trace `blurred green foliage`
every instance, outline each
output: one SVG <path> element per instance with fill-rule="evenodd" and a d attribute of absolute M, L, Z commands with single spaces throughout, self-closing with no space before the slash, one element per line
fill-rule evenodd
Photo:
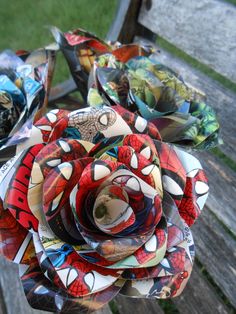
<path fill-rule="evenodd" d="M 0 51 L 6 49 L 19 50 L 17 49 L 33 50 L 46 45 L 54 41 L 53 37 L 48 27 L 52 25 L 56 26 L 63 31 L 72 30 L 78 28 L 82 28 L 94 33 L 100 37 L 105 38 L 115 14 L 117 4 L 117 0 L 49 0 L 0 0 L 0 13 L 1 17 L 0 30 Z M 64 59 L 61 54 L 58 54 L 56 67 L 54 75 L 54 83 L 61 82 L 69 77 L 69 71 Z"/>
<path fill-rule="evenodd" d="M 99 36 L 105 37 L 115 13 L 117 0 L 71 0 L 67 1 L 63 0 L 9 0 L 0 0 L 0 13 L 1 17 L 0 30 L 0 50 L 8 48 L 15 50 L 22 49 L 31 50 L 41 46 L 44 46 L 51 42 L 53 39 L 47 26 L 54 25 L 64 31 L 71 30 L 79 27 L 95 33 Z"/>

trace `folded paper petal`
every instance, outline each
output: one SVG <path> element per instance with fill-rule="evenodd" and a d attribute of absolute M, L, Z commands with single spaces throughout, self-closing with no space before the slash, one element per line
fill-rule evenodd
<path fill-rule="evenodd" d="M 217 142 L 219 126 L 213 111 L 204 101 L 201 93 L 184 82 L 180 76 L 151 57 L 152 49 L 134 44 L 128 45 L 108 44 L 88 32 L 78 29 L 72 32 L 63 33 L 56 28 L 52 28 L 53 34 L 68 63 L 74 79 L 88 107 L 72 111 L 55 109 L 38 119 L 42 110 L 33 122 L 33 112 L 46 106 L 51 80 L 54 51 L 39 50 L 29 55 L 25 52 L 19 53 L 31 64 L 27 67 L 22 59 L 8 53 L 0 56 L 18 66 L 20 75 L 13 73 L 0 74 L 0 82 L 5 88 L 0 94 L 0 122 L 4 115 L 11 116 L 12 126 L 29 104 L 33 103 L 42 90 L 44 94 L 39 106 L 27 109 L 32 113 L 31 118 L 18 135 L 12 137 L 9 143 L 13 157 L 0 170 L 0 253 L 19 265 L 20 276 L 27 299 L 32 307 L 46 311 L 69 313 L 74 310 L 84 313 L 98 309 L 111 300 L 118 293 L 132 297 L 165 299 L 178 296 L 183 290 L 191 274 L 195 252 L 190 226 L 194 223 L 204 206 L 209 190 L 207 178 L 199 160 L 179 147 L 184 146 L 199 148 L 211 147 Z M 14 108 L 14 102 L 18 104 L 19 109 Z M 166 143 L 162 140 L 179 145 Z"/>

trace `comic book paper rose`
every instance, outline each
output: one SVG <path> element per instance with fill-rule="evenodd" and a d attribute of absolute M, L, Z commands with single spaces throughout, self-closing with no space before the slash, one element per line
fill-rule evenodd
<path fill-rule="evenodd" d="M 178 74 L 158 61 L 158 55 L 149 56 L 131 55 L 126 60 L 122 62 L 117 57 L 114 52 L 99 56 L 95 61 L 93 70 L 94 84 L 90 77 L 90 86 L 96 87 L 100 95 L 106 99 L 110 106 L 120 105 L 132 112 L 134 112 L 156 125 L 164 141 L 187 147 L 198 149 L 208 149 L 215 146 L 221 141 L 219 138 L 219 124 L 215 113 L 211 106 L 206 104 L 204 94 L 190 85 L 184 82 L 183 78 Z M 127 45 L 126 50 L 130 50 Z"/>
<path fill-rule="evenodd" d="M 1 238 L 0 252 L 11 260 L 19 264 L 22 283 L 27 298 L 32 307 L 53 312 L 62 312 L 96 310 L 112 299 L 118 293 L 133 297 L 156 298 L 168 298 L 178 296 L 185 286 L 191 272 L 194 258 L 194 247 L 190 227 L 201 211 L 206 200 L 208 192 L 207 179 L 198 160 L 189 154 L 171 145 L 163 143 L 155 126 L 141 117 L 127 111 L 120 106 L 110 107 L 104 105 L 98 108 L 87 108 L 71 112 L 56 110 L 50 112 L 32 127 L 32 137 L 18 146 L 18 154 L 1 168 L 1 183 L 0 188 L 2 201 L 0 226 Z"/>
<path fill-rule="evenodd" d="M 4 51 L 0 55 L 0 148 L 4 148 L 19 142 L 30 136 L 30 131 L 32 127 L 33 121 L 41 117 L 43 110 L 47 104 L 49 90 L 54 63 L 54 52 L 43 49 L 39 49 L 31 53 L 24 51 L 20 51 L 16 54 L 9 50 Z M 1 151 L 1 157 L 5 154 Z"/>
<path fill-rule="evenodd" d="M 219 138 L 219 124 L 215 113 L 211 106 L 205 102 L 205 94 L 184 81 L 182 77 L 175 71 L 160 63 L 157 55 L 152 47 L 137 43 L 124 45 L 118 44 L 109 45 L 91 33 L 78 29 L 71 32 L 63 33 L 54 26 L 52 32 L 69 65 L 72 75 L 79 89 L 86 100 L 88 93 L 88 87 L 95 87 L 109 106 L 121 105 L 130 111 L 138 114 L 142 117 L 154 123 L 161 134 L 164 141 L 177 144 L 183 146 L 198 149 L 207 149 L 215 146 L 222 142 Z M 89 100 L 90 104 L 94 103 Z"/>
<path fill-rule="evenodd" d="M 75 30 L 62 33 L 56 26 L 51 27 L 51 31 L 65 58 L 67 62 L 70 69 L 71 74 L 81 94 L 86 101 L 88 89 L 87 88 L 87 84 L 89 75 L 93 67 L 94 62 L 98 56 L 108 53 L 113 53 L 121 61 L 126 60 L 132 56 L 139 55 L 149 55 L 150 51 L 149 47 L 144 48 L 144 47 L 134 44 L 124 45 L 121 49 L 117 49 L 119 45 L 117 42 L 112 45 L 107 43 L 93 34 L 89 32 L 79 28 Z"/>

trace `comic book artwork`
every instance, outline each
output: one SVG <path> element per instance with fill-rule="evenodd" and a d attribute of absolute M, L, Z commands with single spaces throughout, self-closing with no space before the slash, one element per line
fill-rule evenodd
<path fill-rule="evenodd" d="M 202 149 L 211 148 L 222 142 L 219 138 L 219 125 L 214 111 L 210 105 L 206 104 L 204 93 L 186 83 L 180 75 L 158 61 L 158 56 L 152 47 L 136 44 L 122 45 L 118 43 L 108 44 L 89 32 L 79 29 L 64 33 L 53 26 L 52 32 L 66 59 L 79 90 L 90 106 L 95 106 L 104 101 L 110 106 L 120 105 L 131 112 L 136 113 L 147 120 L 153 122 L 158 129 L 164 141 L 176 144 L 187 148 Z"/>
<path fill-rule="evenodd" d="M 14 52 L 6 51 L 0 54 L 0 163 L 7 160 L 7 156 L 14 156 L 0 168 L 0 253 L 8 259 L 19 265 L 19 273 L 27 300 L 33 308 L 47 311 L 69 313 L 75 312 L 86 313 L 99 309 L 119 293 L 128 297 L 165 299 L 179 296 L 184 289 L 192 271 L 195 253 L 191 227 L 202 211 L 208 195 L 209 189 L 207 177 L 198 160 L 186 150 L 211 148 L 219 143 L 219 124 L 212 108 L 206 103 L 204 94 L 188 84 L 173 70 L 158 62 L 158 56 L 152 47 L 134 44 L 107 43 L 96 36 L 81 29 L 64 33 L 52 26 L 51 30 L 57 43 L 30 53 L 23 51 Z M 72 76 L 87 107 L 73 111 L 56 109 L 46 112 L 55 60 L 56 50 L 61 50 L 68 64 Z"/>
<path fill-rule="evenodd" d="M 83 107 L 90 106 L 95 107 L 105 104 L 112 107 L 117 106 L 117 110 L 127 109 L 131 113 L 137 114 L 141 117 L 153 123 L 157 128 L 163 140 L 189 149 L 209 149 L 222 142 L 219 136 L 219 124 L 212 108 L 205 101 L 204 93 L 187 84 L 180 75 L 164 65 L 158 62 L 158 56 L 152 47 L 133 43 L 125 45 L 118 43 L 107 43 L 96 36 L 82 29 L 78 29 L 64 33 L 55 27 L 51 27 L 56 43 L 30 53 L 23 50 L 14 53 L 8 50 L 0 54 L 0 165 L 14 155 L 18 145 L 31 136 L 33 121 L 37 121 L 45 111 L 48 101 L 57 50 L 61 50 L 69 66 L 73 78 L 81 95 L 84 100 Z M 78 110 L 82 105 L 78 103 Z"/>
<path fill-rule="evenodd" d="M 26 139 L 17 145 L 17 154 L 0 169 L 0 252 L 8 259 L 18 264 L 22 283 L 29 304 L 34 308 L 48 311 L 68 313 L 75 311 L 82 313 L 99 309 L 119 293 L 131 297 L 164 299 L 178 296 L 184 288 L 190 276 L 194 259 L 194 245 L 190 228 L 201 212 L 207 197 L 209 188 L 205 173 L 197 159 L 177 146 L 163 142 L 159 131 L 153 123 L 119 105 L 110 106 L 105 103 L 71 112 L 57 109 L 49 112 L 32 126 L 30 138 Z"/>
<path fill-rule="evenodd" d="M 26 51 L 20 51 L 14 53 L 8 49 L 0 54 L 0 151 L 1 161 L 8 156 L 7 148 L 11 146 L 19 143 L 23 140 L 30 137 L 31 130 L 34 122 L 46 113 L 46 109 L 52 78 L 55 60 L 55 52 L 42 48 L 30 53 Z"/>

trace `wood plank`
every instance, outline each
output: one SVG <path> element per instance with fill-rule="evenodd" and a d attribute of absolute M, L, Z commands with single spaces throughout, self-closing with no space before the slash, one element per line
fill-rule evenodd
<path fill-rule="evenodd" d="M 36 310 L 31 308 L 26 299 L 18 274 L 18 267 L 15 263 L 10 263 L 1 256 L 0 257 L 0 314 L 43 314 L 48 314 L 51 312 Z M 108 304 L 101 309 L 93 313 L 96 314 L 112 314 Z"/>
<path fill-rule="evenodd" d="M 73 78 L 71 76 L 68 80 L 64 81 L 64 82 L 52 87 L 50 91 L 49 99 L 49 103 L 53 103 L 55 102 L 59 99 L 76 90 L 77 88 L 77 87 Z"/>
<path fill-rule="evenodd" d="M 220 285 L 229 286 L 226 290 L 224 286 L 222 290 L 231 294 L 231 298 L 236 293 L 235 289 L 231 292 L 230 288 L 234 284 L 236 277 L 229 273 L 229 269 L 235 265 L 235 256 L 233 262 L 228 262 L 228 259 L 232 260 L 232 251 L 229 252 L 225 250 L 233 250 L 235 246 L 235 242 L 231 238 L 208 211 L 204 210 L 200 223 L 194 226 L 194 234 L 198 250 L 201 249 L 199 258 L 203 263 L 202 254 L 204 255 L 207 262 L 205 265 L 209 271 L 209 265 L 215 264 L 216 270 L 214 267 L 213 276 L 214 280 L 221 278 Z M 174 299 L 174 301 L 182 313 L 189 313 L 188 311 L 193 303 L 191 313 L 195 313 L 225 313 L 226 309 L 218 297 L 214 295 L 209 285 L 199 274 L 199 270 L 195 267 L 189 283 L 181 297 Z M 17 269 L 16 265 L 8 263 L 4 260 L 1 260 L 1 272 L 0 281 L 2 285 L 4 284 L 3 294 L 8 309 L 7 313 L 42 314 L 46 312 L 31 309 L 28 305 L 17 277 Z M 163 313 L 159 306 L 155 300 L 141 300 L 126 298 L 121 296 L 116 298 L 121 313 L 130 313 L 130 309 L 135 305 L 138 312 L 137 314 L 146 312 L 151 313 Z M 111 313 L 107 307 L 97 312 L 104 314 Z M 219 237 L 225 241 L 227 245 L 219 243 Z M 223 256 L 224 262 L 219 261 L 219 254 Z M 208 235 L 215 232 L 210 241 Z M 12 298 L 14 292 L 14 303 L 10 302 Z M 215 243 L 217 243 L 214 248 L 211 245 Z M 224 268 L 218 269 L 220 264 Z M 204 312 L 203 308 L 209 310 Z M 218 276 L 219 271 L 222 275 Z M 204 231 L 207 237 L 204 237 Z M 207 259 L 213 255 L 213 258 Z M 222 246 L 225 249 L 221 250 Z"/>
<path fill-rule="evenodd" d="M 106 40 L 113 41 L 118 41 L 124 44 L 129 43 L 133 41 L 134 36 L 145 36 L 146 39 L 153 40 L 157 36 L 150 31 L 150 30 L 138 23 L 138 16 L 142 1 L 143 0 L 119 0 L 118 3 L 116 15 L 106 37 Z M 148 1 L 146 1 L 146 6 L 148 9 Z"/>
<path fill-rule="evenodd" d="M 235 286 L 236 278 L 236 269 L 235 271 L 236 259 L 235 249 L 236 247 L 236 240 L 228 233 L 211 212 L 211 211 L 205 208 L 202 214 L 192 229 L 196 247 L 197 256 L 200 261 L 216 284 L 227 298 L 232 305 L 236 308 L 236 284 Z"/>
<path fill-rule="evenodd" d="M 203 313 L 216 314 L 214 313 L 225 314 L 229 312 L 227 307 L 216 293 L 213 286 L 205 279 L 200 270 L 198 266 L 195 263 L 191 277 L 183 293 L 179 297 L 171 299 L 172 301 L 178 309 L 180 313 L 185 314 L 191 313 L 196 314 Z M 157 310 L 157 302 L 159 302 L 155 300 L 139 299 L 133 299 L 122 296 L 118 296 L 115 300 L 117 304 L 120 313 L 125 314 L 131 313 L 134 307 L 137 314 L 150 313 L 163 313 L 162 309 L 158 308 Z M 195 232 L 195 238 L 198 239 L 197 232 Z"/>
<path fill-rule="evenodd" d="M 1 294 L 3 299 L 0 302 L 0 310 L 2 310 L 3 314 L 47 314 L 50 312 L 41 311 L 32 309 L 28 303 L 24 294 L 22 285 L 21 285 L 18 274 L 18 268 L 16 264 L 11 263 L 7 261 L 0 255 L 0 286 Z"/>
<path fill-rule="evenodd" d="M 218 158 L 211 154 L 206 152 L 201 152 L 199 153 L 194 153 L 200 160 L 202 165 L 205 170 L 208 177 L 210 189 L 209 194 L 207 201 L 207 205 L 216 216 L 236 235 L 236 226 L 235 203 L 235 198 L 232 196 L 236 194 L 236 174 L 230 169 L 217 159 Z"/>
<path fill-rule="evenodd" d="M 224 88 L 219 84 L 200 72 L 192 68 L 182 60 L 173 56 L 166 51 L 162 51 L 161 55 L 155 55 L 154 58 L 155 59 L 170 67 L 179 71 L 187 82 L 188 82 L 207 93 L 209 101 L 217 112 L 222 126 L 222 134 L 225 144 L 220 146 L 220 149 L 225 153 L 229 155 L 232 159 L 236 160 L 236 136 L 236 124 L 232 116 L 232 112 L 236 112 L 236 95 L 232 92 Z M 235 204 L 233 196 L 236 191 L 236 175 L 230 168 L 226 166 L 215 156 L 207 152 L 193 152 L 199 159 L 209 178 L 210 191 L 207 204 L 220 220 L 236 235 L 236 225 Z M 139 38 L 138 40 L 150 44 L 150 42 Z M 224 190 L 222 193 L 222 187 Z"/>
<path fill-rule="evenodd" d="M 95 313 L 94 311 L 94 314 L 112 314 L 112 310 L 111 312 L 109 305 L 107 305 L 105 306 L 99 310 L 98 309 Z"/>
<path fill-rule="evenodd" d="M 119 295 L 115 298 L 115 300 L 117 305 L 120 313 L 123 314 L 129 314 L 134 312 L 135 310 L 135 314 L 142 314 L 146 313 L 151 314 L 153 313 L 164 314 L 163 310 L 161 308 L 158 303 L 158 300 L 147 299 L 143 299 L 131 298 Z"/>
<path fill-rule="evenodd" d="M 188 313 L 195 314 L 203 313 L 212 314 L 228 314 L 228 309 L 224 303 L 220 299 L 216 294 L 213 288 L 202 275 L 200 270 L 196 264 L 195 264 L 189 281 L 185 289 L 182 294 L 178 297 L 172 299 L 172 302 L 176 305 L 178 309 L 181 314 L 190 314 Z"/>
<path fill-rule="evenodd" d="M 0 314 L 6 314 L 7 312 L 7 310 L 3 294 L 1 284 L 0 287 Z"/>
<path fill-rule="evenodd" d="M 190 55 L 195 57 L 196 59 L 214 69 L 218 72 L 224 75 L 236 83 L 236 47 L 235 43 L 236 37 L 236 7 L 226 2 L 218 0 L 164 0 L 160 1 L 152 1 L 152 7 L 147 10 L 146 1 L 143 2 L 139 18 L 139 22 L 153 32 L 163 37 Z"/>
<path fill-rule="evenodd" d="M 124 1 L 119 1 L 115 18 L 110 28 L 106 37 L 106 39 L 112 41 L 121 40 L 120 37 L 121 32 L 122 34 L 124 33 L 125 23 L 129 14 L 129 11 L 132 11 L 131 0 L 128 0 Z M 132 41 L 132 38 L 130 38 L 129 41 Z M 124 42 L 122 39 L 122 43 Z M 131 21 L 134 22 L 135 24 L 135 21 Z M 122 35 L 125 36 L 126 34 Z M 139 0 L 137 1 L 141 2 Z"/>
<path fill-rule="evenodd" d="M 220 149 L 233 160 L 236 161 L 236 138 L 235 136 L 236 132 L 236 128 L 235 117 L 231 115 L 236 112 L 236 94 L 222 86 L 221 84 L 215 81 L 196 69 L 192 67 L 184 61 L 177 57 L 162 49 L 160 54 L 153 55 L 153 58 L 175 70 L 183 77 L 185 81 L 189 83 L 203 91 L 207 96 L 207 101 L 215 110 L 218 116 L 221 126 L 221 134 L 224 141 L 224 144 L 220 146 Z M 143 42 L 149 44 L 156 45 L 148 41 L 140 38 L 136 38 L 136 41 Z"/>

